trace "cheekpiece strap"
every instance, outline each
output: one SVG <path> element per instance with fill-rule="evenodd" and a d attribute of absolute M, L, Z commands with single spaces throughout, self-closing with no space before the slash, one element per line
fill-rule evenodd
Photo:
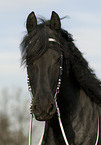
<path fill-rule="evenodd" d="M 55 101 L 57 100 L 57 94 L 59 93 L 61 82 L 61 78 L 63 70 L 63 55 L 61 51 L 60 65 L 59 70 L 59 76 L 56 90 L 54 97 Z M 59 44 L 61 44 L 54 39 L 55 38 L 49 38 L 48 40 L 51 42 L 57 42 Z"/>

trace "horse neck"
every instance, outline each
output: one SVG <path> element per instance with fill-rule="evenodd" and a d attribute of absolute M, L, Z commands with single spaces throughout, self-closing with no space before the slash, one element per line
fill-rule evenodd
<path fill-rule="evenodd" d="M 87 144 L 90 144 L 89 140 L 87 143 L 87 138 L 86 136 L 87 132 L 92 139 L 91 142 L 91 144 L 94 144 L 96 140 L 96 136 L 98 125 L 98 109 L 96 104 L 90 100 L 90 99 L 86 94 L 80 87 L 73 76 L 73 74 L 68 75 L 65 73 L 64 72 L 61 88 L 60 93 L 58 97 L 58 104 L 60 109 L 61 115 L 61 119 L 64 126 L 64 128 L 68 130 L 66 133 L 69 142 L 75 145 L 74 140 L 79 144 L 79 140 L 81 140 L 82 143 L 82 136 L 80 139 L 79 133 L 79 131 L 83 132 L 85 135 L 84 140 L 86 140 Z M 79 129 L 75 130 L 75 124 L 81 124 L 82 128 L 81 126 L 82 129 L 78 130 Z M 87 128 L 90 126 L 91 131 L 93 127 L 93 133 L 92 132 L 88 133 Z M 94 125 L 95 123 L 95 126 L 90 124 L 92 121 Z M 87 120 L 88 122 L 88 124 L 86 124 L 86 122 Z M 85 120 L 84 118 L 86 118 L 86 121 Z M 95 128 L 97 129 L 94 130 L 94 128 Z M 93 137 L 92 138 L 92 133 L 93 135 Z M 83 107 L 83 112 L 82 110 Z M 76 135 L 75 133 L 76 131 Z M 79 138 L 78 137 L 79 135 Z M 93 138 L 94 137 L 94 140 Z"/>
<path fill-rule="evenodd" d="M 79 100 L 77 98 L 79 95 L 80 89 L 78 83 L 75 81 L 73 80 L 75 80 L 72 74 L 73 73 L 71 73 L 67 75 L 66 71 L 65 73 L 64 71 L 62 78 L 62 82 L 60 90 L 60 93 L 58 97 L 58 103 L 60 110 L 62 117 L 63 115 L 63 119 L 64 121 L 66 117 L 66 120 L 68 116 L 69 118 L 72 113 L 73 115 L 73 111 L 74 112 Z M 65 115 L 68 114 L 67 116 Z"/>
<path fill-rule="evenodd" d="M 78 84 L 73 77 L 73 75 L 71 72 L 68 76 L 65 71 L 62 76 L 62 83 L 60 88 L 60 92 L 57 97 L 57 101 L 60 111 L 61 118 L 66 135 L 68 139 L 69 143 L 75 145 L 74 141 L 77 144 L 83 140 L 87 142 L 87 144 L 94 144 L 94 143 L 96 139 L 97 125 L 98 119 L 98 113 L 95 104 L 91 102 L 90 98 L 85 94 L 83 90 L 81 90 Z M 44 145 L 48 144 L 48 141 L 52 140 L 51 144 L 56 144 L 60 145 L 65 143 L 64 142 L 60 128 L 58 120 L 57 112 L 50 121 L 46 121 L 46 128 L 45 132 L 44 141 L 46 141 L 46 144 L 42 144 Z M 89 135 L 92 139 L 91 143 L 88 141 L 87 136 L 89 136 L 86 134 L 90 134 Z M 79 135 L 79 131 L 83 132 L 84 134 L 84 136 L 83 137 Z M 88 129 L 89 126 L 91 131 L 93 127 L 93 133 L 92 132 L 90 133 L 88 133 Z M 79 123 L 82 127 L 76 130 L 75 126 L 79 126 Z M 94 123 L 95 123 L 95 127 L 93 124 L 93 126 L 90 127 L 92 121 L 94 125 Z M 86 121 L 85 123 L 85 119 L 82 119 L 82 118 L 86 118 Z M 86 123 L 87 122 L 89 122 L 85 125 L 82 125 Z M 82 110 L 82 106 L 83 108 L 83 113 Z M 96 128 L 96 130 L 94 130 L 94 128 Z M 92 138 L 92 134 L 94 135 L 93 136 Z M 49 138 L 46 137 L 48 136 Z M 82 117 L 81 115 L 82 113 Z M 91 120 L 89 119 L 91 118 Z M 93 117 L 93 121 L 92 119 Z M 81 118 L 82 120 L 81 122 Z M 76 131 L 76 135 L 75 133 Z M 87 105 L 88 104 L 90 105 Z"/>

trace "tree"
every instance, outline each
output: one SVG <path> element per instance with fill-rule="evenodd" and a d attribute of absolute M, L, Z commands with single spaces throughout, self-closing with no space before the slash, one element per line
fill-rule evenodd
<path fill-rule="evenodd" d="M 22 97 L 22 93 L 21 89 L 17 89 L 16 92 L 17 93 L 8 92 L 7 88 L 6 90 L 5 88 L 2 92 L 0 103 L 0 134 L 0 145 L 27 145 L 28 140 L 27 136 L 25 132 L 24 126 L 26 126 L 26 121 L 28 125 L 28 119 L 29 118 L 25 117 L 25 112 L 27 112 L 25 108 L 25 106 L 27 107 L 26 101 L 25 100 L 22 106 L 22 100 L 24 100 L 20 97 Z"/>
<path fill-rule="evenodd" d="M 24 93 L 22 89 L 20 88 L 14 88 L 10 89 L 6 89 L 2 90 L 1 94 L 0 95 L 0 145 L 26 145 L 28 144 L 28 140 L 29 122 L 30 115 L 29 111 L 30 101 L 30 97 L 28 93 Z M 32 144 L 37 145 L 42 133 L 43 123 L 41 122 L 40 124 L 39 122 L 34 120 L 33 125 L 33 140 Z"/>

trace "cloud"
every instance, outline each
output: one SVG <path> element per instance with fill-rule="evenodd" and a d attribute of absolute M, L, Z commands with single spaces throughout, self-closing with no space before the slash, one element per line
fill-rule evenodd
<path fill-rule="evenodd" d="M 17 0 L 2 0 L 4 1 L 0 1 L 0 11 L 2 12 L 6 11 L 4 12 L 11 11 L 18 11 L 24 9 L 34 8 L 38 9 L 46 6 L 47 8 L 47 4 L 48 6 L 51 2 L 51 4 L 54 3 L 54 4 L 60 1 L 61 0 L 54 0 L 56 1 L 52 0 L 51 1 L 45 0 L 21 0 L 20 2 Z"/>
<path fill-rule="evenodd" d="M 100 41 L 101 37 L 101 19 L 98 19 L 101 17 L 101 13 L 95 14 L 90 13 L 88 12 L 84 12 L 86 13 L 82 12 L 81 13 L 79 12 L 72 12 L 71 15 L 71 17 L 68 23 L 68 28 L 64 27 L 72 34 L 76 44 L 80 50 L 86 54 L 88 54 L 93 57 L 95 56 L 97 57 L 101 57 L 101 39 Z"/>
<path fill-rule="evenodd" d="M 96 62 L 98 63 L 94 62 L 96 63 L 92 62 L 90 63 L 90 67 L 93 69 L 96 74 L 96 75 L 101 81 L 101 60 L 100 62 Z"/>
<path fill-rule="evenodd" d="M 73 17 L 76 21 L 81 22 L 84 24 L 87 24 L 85 25 L 89 24 L 101 26 L 101 21 L 100 16 L 101 18 L 101 13 L 93 14 L 94 13 L 83 12 L 79 13 L 81 12 L 75 12 L 77 13 L 72 13 L 72 19 Z"/>
<path fill-rule="evenodd" d="M 0 55 L 0 90 L 6 87 L 8 88 L 9 87 L 13 86 L 18 87 L 18 86 L 22 88 L 27 88 L 26 79 L 27 81 L 26 75 L 26 71 L 24 69 L 20 67 L 20 53 L 18 52 L 7 51 L 5 52 L 1 52 Z"/>
<path fill-rule="evenodd" d="M 20 58 L 19 53 L 6 51 L 7 52 L 1 52 L 0 55 L 0 75 L 8 74 L 12 73 L 10 74 L 14 73 L 17 73 L 19 71 L 20 65 Z"/>
<path fill-rule="evenodd" d="M 99 56 L 101 57 L 101 42 L 100 40 L 101 36 L 101 32 L 100 28 L 99 30 L 96 30 L 96 27 L 94 31 L 94 29 L 80 28 L 75 28 L 71 31 L 73 31 L 76 42 L 76 43 L 81 50 L 85 53 L 89 53 L 90 56 L 96 56 L 94 55 Z"/>
<path fill-rule="evenodd" d="M 72 33 L 74 37 L 72 37 L 76 40 L 74 42 L 78 48 L 83 54 L 84 58 L 88 61 L 91 68 L 93 68 L 99 78 L 101 79 L 101 72 L 100 74 L 101 70 L 101 39 L 100 41 L 101 35 L 101 29 L 97 30 L 95 27 L 95 29 L 83 28 L 75 28 L 71 31 L 74 33 Z"/>

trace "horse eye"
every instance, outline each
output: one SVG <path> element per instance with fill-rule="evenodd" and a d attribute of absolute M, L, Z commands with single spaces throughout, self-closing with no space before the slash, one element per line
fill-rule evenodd
<path fill-rule="evenodd" d="M 60 56 L 57 60 L 57 63 L 61 64 L 60 63 L 61 60 Z"/>

